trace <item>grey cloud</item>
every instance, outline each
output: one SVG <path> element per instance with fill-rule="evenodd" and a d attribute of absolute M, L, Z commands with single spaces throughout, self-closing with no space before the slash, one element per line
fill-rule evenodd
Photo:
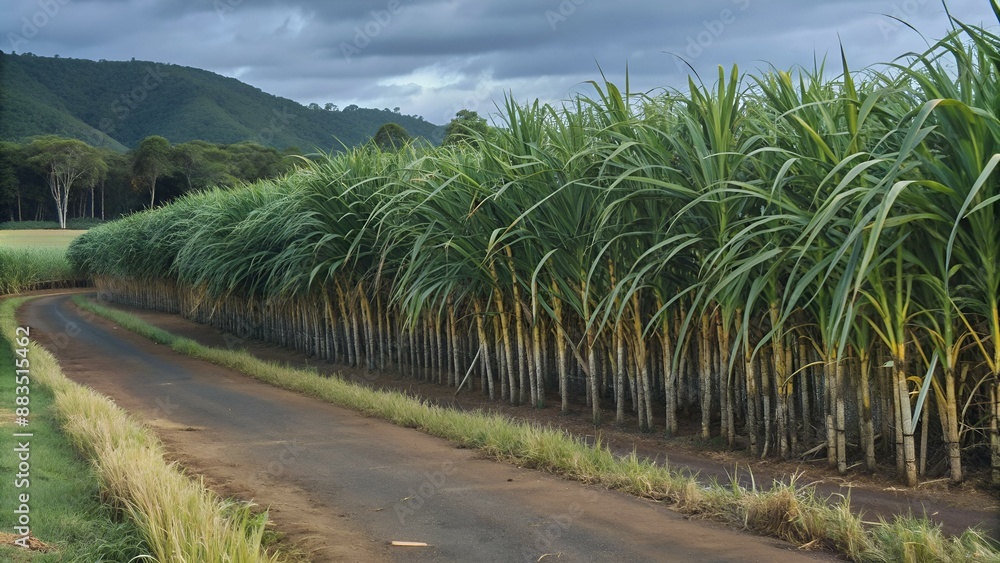
<path fill-rule="evenodd" d="M 881 13 L 906 19 L 932 39 L 946 33 L 947 21 L 937 0 L 832 0 L 805 2 L 786 0 L 713 0 L 697 2 L 570 0 L 359 0 L 278 2 L 274 0 L 68 0 L 20 50 L 40 54 L 116 60 L 133 58 L 186 65 L 234 76 L 265 91 L 299 101 L 391 107 L 441 123 L 464 105 L 488 114 L 495 100 L 511 89 L 516 99 L 557 101 L 576 91 L 588 91 L 583 81 L 600 78 L 598 64 L 614 81 L 623 81 L 626 63 L 634 88 L 685 87 L 687 68 L 675 55 L 685 58 L 705 80 L 714 80 L 716 65 L 740 64 L 741 69 L 811 67 L 814 57 L 828 56 L 828 70 L 839 71 L 839 40 L 843 43 L 853 69 L 924 47 L 920 37 Z M 41 10 L 39 0 L 17 0 L 0 15 L 0 34 L 18 33 L 25 19 Z M 950 0 L 950 11 L 965 22 L 997 25 L 988 3 L 978 0 Z"/>

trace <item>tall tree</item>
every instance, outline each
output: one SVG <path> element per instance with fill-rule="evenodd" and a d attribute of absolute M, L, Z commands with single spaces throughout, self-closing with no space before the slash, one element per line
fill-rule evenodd
<path fill-rule="evenodd" d="M 13 143 L 5 142 L 0 142 L 0 204 L 8 209 L 6 215 L 12 220 L 17 214 L 17 220 L 20 220 L 21 212 L 19 184 L 16 172 L 17 162 L 23 158 L 21 147 Z"/>
<path fill-rule="evenodd" d="M 97 150 L 81 141 L 73 139 L 62 139 L 50 136 L 36 139 L 28 147 L 29 161 L 45 171 L 51 194 L 56 204 L 59 224 L 62 229 L 66 228 L 69 194 L 73 184 L 79 181 L 88 182 L 107 171 L 107 167 Z"/>
<path fill-rule="evenodd" d="M 219 147 L 223 150 L 223 157 L 228 162 L 229 174 L 236 181 L 252 182 L 281 175 L 288 170 L 289 159 L 275 148 L 251 142 L 243 142 Z"/>
<path fill-rule="evenodd" d="M 228 172 L 227 167 L 230 155 L 217 145 L 198 140 L 174 145 L 171 156 L 176 170 L 186 181 L 188 191 L 218 184 L 231 184 L 235 182 Z"/>
<path fill-rule="evenodd" d="M 489 127 L 485 119 L 479 116 L 477 112 L 466 109 L 462 109 L 457 112 L 455 118 L 445 127 L 445 137 L 443 143 L 445 145 L 457 144 L 461 142 L 467 143 L 473 146 L 478 146 L 478 138 L 486 135 L 489 131 Z"/>
<path fill-rule="evenodd" d="M 103 181 L 99 183 L 101 203 L 101 219 L 104 220 L 128 213 L 141 205 L 133 201 L 137 194 L 131 189 L 132 165 L 131 156 L 111 150 L 105 149 L 104 159 L 108 166 L 108 173 Z"/>
<path fill-rule="evenodd" d="M 155 202 L 156 181 L 171 169 L 170 150 L 170 142 L 160 136 L 150 136 L 142 140 L 133 154 L 133 177 L 139 181 L 148 183 L 150 192 L 150 203 L 148 207 L 152 208 Z"/>
<path fill-rule="evenodd" d="M 384 150 L 395 150 L 401 148 L 412 138 L 406 130 L 401 125 L 390 122 L 382 125 L 375 134 L 372 139 L 375 145 Z"/>

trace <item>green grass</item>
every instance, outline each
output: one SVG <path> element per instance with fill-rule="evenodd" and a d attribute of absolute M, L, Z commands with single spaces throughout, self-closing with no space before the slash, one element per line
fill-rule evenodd
<path fill-rule="evenodd" d="M 24 429 L 14 426 L 15 364 L 9 342 L 12 335 L 7 322 L 0 345 L 0 396 L 4 398 L 0 408 L 0 462 L 4 494 L 0 496 L 0 513 L 8 524 L 15 508 L 16 494 L 27 492 L 29 496 L 31 534 L 56 549 L 50 553 L 28 552 L 18 547 L 0 547 L 0 560 L 41 562 L 56 561 L 128 561 L 147 552 L 139 531 L 134 524 L 101 503 L 97 477 L 89 463 L 81 458 L 59 428 L 51 391 L 40 383 L 32 381 L 30 385 L 30 426 Z M 16 448 L 14 431 L 30 431 L 30 484 L 28 488 L 16 489 L 13 484 L 17 461 L 11 452 Z M 3 532 L 12 533 L 12 526 L 4 525 Z"/>
<path fill-rule="evenodd" d="M 972 530 L 959 537 L 947 537 L 929 520 L 904 516 L 872 526 L 864 523 L 861 515 L 851 510 L 849 498 L 819 498 L 812 487 L 778 483 L 767 489 L 746 489 L 735 484 L 704 486 L 691 477 L 633 455 L 619 458 L 601 445 L 591 446 L 566 432 L 481 412 L 460 412 L 427 404 L 397 392 L 371 390 L 336 378 L 321 378 L 316 371 L 297 369 L 266 362 L 241 351 L 215 349 L 165 331 L 120 310 L 108 308 L 78 296 L 73 299 L 81 307 L 179 352 L 242 372 L 261 381 L 348 407 L 366 414 L 450 440 L 463 447 L 478 448 L 491 458 L 562 475 L 567 478 L 597 484 L 643 497 L 669 502 L 681 512 L 738 524 L 755 533 L 781 538 L 798 545 L 832 550 L 858 561 L 912 562 L 949 561 L 1000 561 L 1000 554 L 985 536 Z"/>

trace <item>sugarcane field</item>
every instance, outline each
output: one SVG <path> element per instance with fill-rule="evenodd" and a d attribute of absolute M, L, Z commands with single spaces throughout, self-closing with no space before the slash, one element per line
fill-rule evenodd
<path fill-rule="evenodd" d="M 5 496 L 0 558 L 5 561 L 544 561 L 1000 561 L 1000 3 L 992 0 L 987 24 L 967 23 L 947 12 L 948 32 L 881 64 L 853 64 L 848 35 L 836 51 L 784 70 L 770 63 L 699 66 L 757 8 L 745 1 L 729 2 L 688 46 L 684 84 L 638 89 L 631 68 L 613 76 L 598 68 L 577 92 L 556 102 L 511 89 L 494 98 L 488 119 L 464 108 L 436 139 L 385 125 L 366 142 L 300 153 L 272 142 L 307 120 L 274 112 L 259 147 L 147 137 L 126 153 L 48 137 L 0 150 L 0 322 L 4 339 Z M 335 52 L 367 62 L 415 6 L 392 1 Z M 541 22 L 558 34 L 600 7 L 575 0 L 554 6 Z M 177 85 L 166 69 L 142 75 L 149 100 Z M 370 110 L 311 106 L 315 122 Z M 146 110 L 137 99 L 116 125 L 121 133 Z M 238 4 L 222 6 L 220 26 L 248 15 Z M 28 77 L 37 61 L 17 62 L 5 53 L 1 62 Z M 11 186 L 45 185 L 44 199 L 4 184 L 9 160 Z M 891 34 L 913 33 L 905 6 Z M 86 512 L 91 519 L 71 533 L 61 523 Z M 73 497 L 93 504 L 56 508 L 55 501 Z"/>

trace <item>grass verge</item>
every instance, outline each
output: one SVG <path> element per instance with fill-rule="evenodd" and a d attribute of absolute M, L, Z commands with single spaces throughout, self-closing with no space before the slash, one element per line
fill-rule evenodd
<path fill-rule="evenodd" d="M 37 406 L 36 390 L 47 389 L 63 432 L 72 444 L 93 462 L 93 471 L 106 504 L 118 512 L 129 516 L 153 559 L 162 562 L 278 561 L 278 556 L 265 553 L 261 545 L 265 531 L 266 513 L 254 514 L 250 505 L 222 500 L 198 482 L 188 478 L 174 465 L 165 462 L 162 446 L 150 430 L 137 422 L 107 398 L 64 377 L 55 359 L 42 347 L 33 344 L 29 347 L 32 413 Z M 0 330 L 5 337 L 15 334 L 16 324 L 14 313 L 24 299 L 8 299 L 0 303 Z M 50 478 L 32 486 L 32 493 L 58 495 L 61 478 Z M 131 556 L 87 557 L 69 560 L 99 561 L 104 560 L 129 561 Z M 32 528 L 37 533 L 47 533 L 46 528 Z M 48 443 L 36 435 L 37 444 Z"/>
<path fill-rule="evenodd" d="M 335 378 L 320 377 L 316 371 L 292 368 L 261 360 L 245 352 L 211 348 L 156 327 L 128 313 L 75 296 L 75 304 L 176 351 L 238 371 L 269 384 L 302 393 L 455 442 L 463 447 L 476 448 L 495 459 L 555 473 L 564 477 L 671 503 L 683 513 L 739 524 L 752 532 L 777 537 L 806 548 L 829 549 L 857 561 L 892 562 L 969 561 L 1000 562 L 1000 553 L 982 533 L 971 529 L 958 537 L 947 537 L 938 526 L 924 518 L 901 516 L 869 527 L 851 510 L 849 498 L 825 499 L 817 497 L 814 488 L 776 482 L 770 489 L 744 488 L 736 484 L 703 486 L 692 477 L 633 455 L 620 458 L 599 444 L 591 446 L 569 433 L 483 412 L 460 412 L 428 404 L 397 392 L 372 390 Z"/>
<path fill-rule="evenodd" d="M 13 562 L 98 561 L 129 561 L 147 554 L 148 550 L 137 527 L 130 521 L 101 503 L 98 479 L 90 465 L 80 457 L 66 436 L 60 432 L 52 391 L 43 385 L 28 381 L 30 404 L 29 427 L 15 427 L 15 360 L 10 343 L 14 330 L 11 326 L 10 306 L 5 303 L 0 341 L 0 397 L 4 397 L 4 404 L 0 405 L 0 451 L 6 452 L 0 458 L 0 473 L 3 477 L 5 495 L 0 496 L 0 512 L 7 521 L 19 506 L 19 494 L 28 494 L 31 537 L 42 542 L 33 541 L 32 545 L 38 547 L 47 546 L 44 550 L 32 551 L 8 544 L 17 537 L 12 535 L 13 521 L 3 528 L 3 543 L 0 547 L 0 560 Z M 19 461 L 13 451 L 26 440 L 12 435 L 16 432 L 33 434 L 28 440 L 30 465 L 27 487 L 14 487 Z"/>

